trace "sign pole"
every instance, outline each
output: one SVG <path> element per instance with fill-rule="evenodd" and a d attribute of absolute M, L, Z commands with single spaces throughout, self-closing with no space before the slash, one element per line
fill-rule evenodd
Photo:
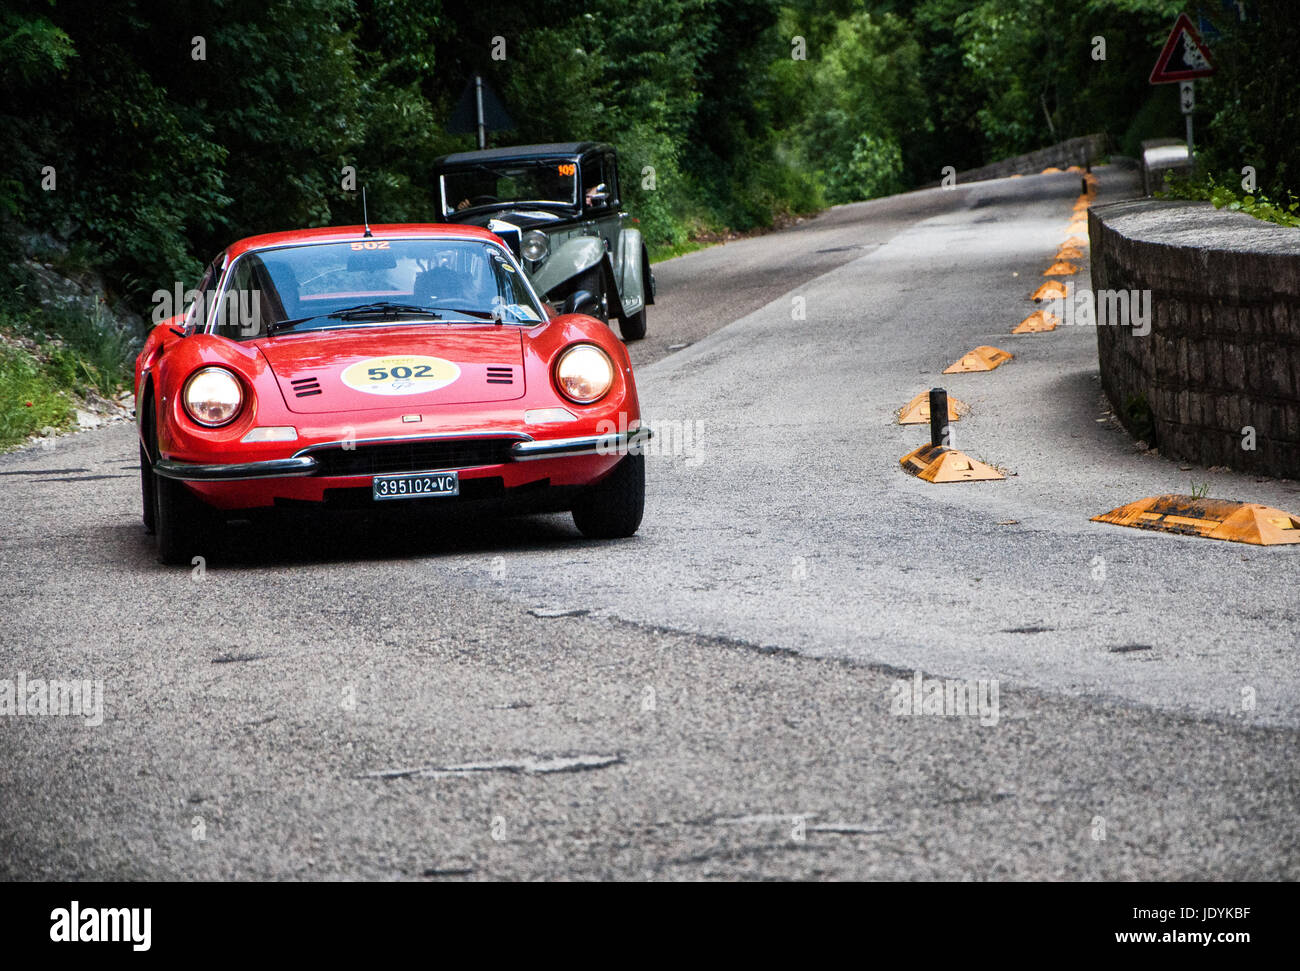
<path fill-rule="evenodd" d="M 476 114 L 477 120 L 477 136 L 478 148 L 481 150 L 485 148 L 485 129 L 482 76 L 475 73 Z"/>
<path fill-rule="evenodd" d="M 1180 83 L 1180 107 L 1185 118 L 1186 132 L 1186 140 L 1190 159 L 1194 151 L 1193 132 L 1193 112 L 1195 104 L 1194 81 L 1188 80 Z"/>

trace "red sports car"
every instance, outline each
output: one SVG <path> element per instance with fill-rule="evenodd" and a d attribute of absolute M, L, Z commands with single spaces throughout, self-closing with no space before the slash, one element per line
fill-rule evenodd
<path fill-rule="evenodd" d="M 638 530 L 644 507 L 644 428 L 627 350 L 605 323 L 577 312 L 593 295 L 575 292 L 558 312 L 540 300 L 506 244 L 485 229 L 447 225 L 387 225 L 295 231 L 248 238 L 228 247 L 208 268 L 185 313 L 155 326 L 135 364 L 144 523 L 156 534 L 159 559 L 176 564 L 204 552 L 206 531 L 221 519 L 277 507 L 388 509 L 499 499 L 506 509 L 571 511 L 576 525 L 588 537 L 625 537 Z"/>

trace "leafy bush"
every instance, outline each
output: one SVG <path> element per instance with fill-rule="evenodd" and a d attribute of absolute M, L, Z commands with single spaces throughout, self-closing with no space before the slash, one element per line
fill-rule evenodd
<path fill-rule="evenodd" d="M 1218 182 L 1212 174 L 1200 181 L 1179 177 L 1167 171 L 1164 189 L 1156 193 L 1156 198 L 1210 201 L 1217 208 L 1243 212 L 1260 220 L 1288 227 L 1300 227 L 1300 202 L 1294 194 L 1288 193 L 1289 202 L 1285 203 L 1272 200 L 1261 192 L 1246 195 L 1229 185 Z"/>

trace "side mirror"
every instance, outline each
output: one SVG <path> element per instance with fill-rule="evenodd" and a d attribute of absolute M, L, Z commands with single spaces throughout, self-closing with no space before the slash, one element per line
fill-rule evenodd
<path fill-rule="evenodd" d="M 606 205 L 610 199 L 608 188 L 605 183 L 600 183 L 592 189 L 587 192 L 586 197 L 587 206 L 592 208 Z"/>
<path fill-rule="evenodd" d="M 589 314 L 599 306 L 599 298 L 589 290 L 581 289 L 568 296 L 563 302 L 560 309 L 560 314 L 584 313 Z"/>

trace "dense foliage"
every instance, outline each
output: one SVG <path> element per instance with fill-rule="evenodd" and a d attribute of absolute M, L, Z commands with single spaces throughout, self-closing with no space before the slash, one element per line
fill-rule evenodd
<path fill-rule="evenodd" d="M 763 227 L 778 216 L 935 182 L 946 165 L 959 170 L 1091 131 L 1107 132 L 1116 150 L 1135 155 L 1141 138 L 1182 133 L 1175 86 L 1150 87 L 1146 75 L 1181 3 L 1176 0 L 570 0 L 441 0 L 8 0 L 0 19 L 0 212 L 10 244 L 18 227 L 46 232 L 106 274 L 117 290 L 139 302 L 158 286 L 193 280 L 201 261 L 234 237 L 270 230 L 359 219 L 359 194 L 342 180 L 346 165 L 369 190 L 371 218 L 387 221 L 430 219 L 435 214 L 428 164 L 438 153 L 472 147 L 472 137 L 444 130 L 453 106 L 471 73 L 483 71 L 517 122 L 516 131 L 492 133 L 493 144 L 592 137 L 617 143 L 623 155 L 629 206 L 660 253 L 681 246 L 696 229 Z M 1283 0 L 1247 4 L 1247 20 L 1209 0 L 1220 74 L 1198 87 L 1200 147 L 1223 178 L 1255 165 L 1260 187 L 1278 197 L 1300 185 L 1300 116 L 1293 102 L 1300 25 Z"/>

